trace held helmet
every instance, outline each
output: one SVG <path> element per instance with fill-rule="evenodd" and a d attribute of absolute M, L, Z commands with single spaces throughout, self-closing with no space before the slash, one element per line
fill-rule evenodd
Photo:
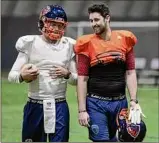
<path fill-rule="evenodd" d="M 146 130 L 146 126 L 144 122 L 144 121 L 141 120 L 140 124 L 132 124 L 129 120 L 128 122 L 128 118 L 129 114 L 127 109 L 122 109 L 118 115 L 116 121 L 117 121 L 118 129 L 118 137 L 119 141 L 124 142 L 142 142 L 146 134 L 147 128 Z"/>

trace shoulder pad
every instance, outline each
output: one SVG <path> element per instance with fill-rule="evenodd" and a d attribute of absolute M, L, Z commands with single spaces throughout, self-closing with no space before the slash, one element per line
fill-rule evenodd
<path fill-rule="evenodd" d="M 28 36 L 23 36 L 18 39 L 16 43 L 15 47 L 18 51 L 28 54 L 28 51 L 35 38 L 35 35 L 26 35 Z"/>
<path fill-rule="evenodd" d="M 62 42 L 69 45 L 69 50 L 71 59 L 75 56 L 74 49 L 73 49 L 76 42 L 76 40 L 72 38 L 68 37 L 64 37 L 63 35 Z"/>
<path fill-rule="evenodd" d="M 87 46 L 89 43 L 91 39 L 94 35 L 92 34 L 88 35 L 85 35 L 78 38 L 76 44 L 74 48 L 75 53 L 78 54 L 83 54 L 87 56 L 88 56 L 89 51 L 88 50 L 88 46 Z"/>
<path fill-rule="evenodd" d="M 91 34 L 88 34 L 90 35 L 84 35 L 80 37 L 77 39 L 77 43 L 78 45 L 82 45 L 90 42 L 91 38 L 95 35 Z"/>
<path fill-rule="evenodd" d="M 71 44 L 75 45 L 76 41 L 75 39 L 68 37 L 64 37 L 64 40 L 66 40 Z"/>
<path fill-rule="evenodd" d="M 137 39 L 135 35 L 131 32 L 126 30 L 119 30 L 119 33 L 123 35 L 125 37 L 127 45 L 130 47 L 132 47 L 137 43 Z"/>

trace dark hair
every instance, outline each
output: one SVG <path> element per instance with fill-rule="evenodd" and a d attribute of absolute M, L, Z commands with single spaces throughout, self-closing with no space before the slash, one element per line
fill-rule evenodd
<path fill-rule="evenodd" d="M 88 8 L 88 11 L 89 15 L 91 13 L 97 12 L 101 14 L 104 18 L 108 15 L 110 15 L 110 13 L 108 5 L 100 4 L 96 4 Z"/>

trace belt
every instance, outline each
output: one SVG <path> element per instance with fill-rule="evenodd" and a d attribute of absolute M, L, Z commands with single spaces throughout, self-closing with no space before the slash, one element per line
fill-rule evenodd
<path fill-rule="evenodd" d="M 121 100 L 127 97 L 124 95 L 115 96 L 111 97 L 105 97 L 94 94 L 88 94 L 88 97 L 90 97 L 102 100 L 110 101 L 117 100 Z"/>
<path fill-rule="evenodd" d="M 34 103 L 43 104 L 43 100 L 39 100 L 30 98 L 28 98 L 28 102 Z M 66 98 L 57 98 L 59 99 L 55 99 L 56 104 L 57 103 L 61 102 L 66 101 Z"/>

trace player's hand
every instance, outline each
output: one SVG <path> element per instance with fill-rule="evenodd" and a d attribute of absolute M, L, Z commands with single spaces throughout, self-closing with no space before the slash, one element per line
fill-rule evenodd
<path fill-rule="evenodd" d="M 34 65 L 32 64 L 26 64 L 22 66 L 20 73 L 23 80 L 28 83 L 29 82 L 33 81 L 33 80 L 37 79 L 37 77 L 39 74 L 38 68 Z"/>
<path fill-rule="evenodd" d="M 64 76 L 64 78 L 68 77 L 70 73 L 69 70 L 61 66 L 52 66 L 54 67 L 50 69 L 49 75 L 50 75 L 52 79 L 59 78 L 63 78 Z"/>
<path fill-rule="evenodd" d="M 130 111 L 128 120 L 132 121 L 131 122 L 131 123 L 136 124 L 140 124 L 142 117 L 146 117 L 145 116 L 143 113 L 141 108 L 139 104 L 132 101 L 130 103 Z"/>
<path fill-rule="evenodd" d="M 80 112 L 78 115 L 79 124 L 82 126 L 89 127 L 90 126 L 89 123 L 90 119 L 88 114 L 85 110 L 85 112 Z"/>

